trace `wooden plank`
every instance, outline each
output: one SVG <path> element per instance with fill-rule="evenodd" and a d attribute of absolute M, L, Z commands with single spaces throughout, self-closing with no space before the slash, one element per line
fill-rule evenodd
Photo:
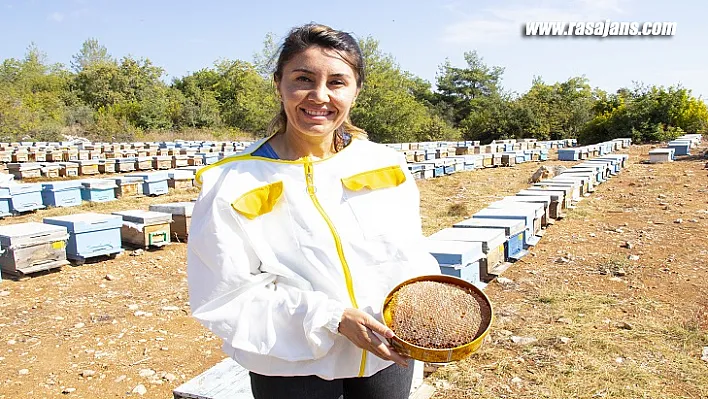
<path fill-rule="evenodd" d="M 410 399 L 429 399 L 435 392 L 435 388 L 432 386 L 424 382 L 420 387 L 414 391 L 410 397 Z"/>
<path fill-rule="evenodd" d="M 173 390 L 174 399 L 253 399 L 250 384 L 250 377 L 248 371 L 243 368 L 230 358 L 226 358 L 201 374 L 181 385 Z M 423 381 L 420 386 L 411 391 L 410 399 L 426 399 L 430 398 L 436 389 Z"/>
<path fill-rule="evenodd" d="M 250 386 L 250 378 L 247 370 L 243 368 L 230 358 L 226 358 L 213 367 L 189 381 L 174 389 L 173 394 L 175 399 L 253 399 Z"/>

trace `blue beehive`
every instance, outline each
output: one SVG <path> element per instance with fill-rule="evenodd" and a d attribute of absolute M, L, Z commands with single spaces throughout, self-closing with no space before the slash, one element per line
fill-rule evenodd
<path fill-rule="evenodd" d="M 491 275 L 499 275 L 508 268 L 508 264 L 505 262 L 507 258 L 506 249 L 506 237 L 505 232 L 501 229 L 485 228 L 487 229 L 474 229 L 444 228 L 427 238 L 431 240 L 448 241 L 477 242 L 482 244 L 482 250 L 485 255 L 480 261 L 480 274 L 483 281 L 489 280 Z"/>
<path fill-rule="evenodd" d="M 44 208 L 41 192 L 42 188 L 40 183 L 10 183 L 0 188 L 0 198 L 9 198 L 8 211 L 11 213 L 17 213 L 31 211 Z"/>
<path fill-rule="evenodd" d="M 434 169 L 434 177 L 438 177 L 446 175 L 445 174 L 445 170 L 443 161 L 440 159 L 434 159 L 429 161 L 419 162 L 422 164 L 427 164 L 431 165 Z"/>
<path fill-rule="evenodd" d="M 211 152 L 207 153 L 203 153 L 202 155 L 203 159 L 203 163 L 206 165 L 210 165 L 217 162 L 219 160 L 218 155 L 219 154 L 214 152 Z"/>
<path fill-rule="evenodd" d="M 93 202 L 106 202 L 115 200 L 115 190 L 116 186 L 115 181 L 107 179 L 87 179 L 81 181 L 81 198 L 86 201 Z"/>
<path fill-rule="evenodd" d="M 80 265 L 87 259 L 94 257 L 107 255 L 114 256 L 122 252 L 120 228 L 122 224 L 122 217 L 115 215 L 109 215 L 93 213 L 77 214 L 43 219 L 43 223 L 67 227 L 69 238 L 66 249 L 67 253 L 67 258 Z"/>
<path fill-rule="evenodd" d="M 452 228 L 462 228 L 485 229 L 493 228 L 502 230 L 506 236 L 505 249 L 506 260 L 516 260 L 520 259 L 528 253 L 525 243 L 525 225 L 523 221 L 514 219 L 475 218 L 471 218 L 454 224 Z"/>
<path fill-rule="evenodd" d="M 3 218 L 11 215 L 10 209 L 11 197 L 8 192 L 0 195 L 0 218 Z M 0 187 L 0 192 L 4 191 Z"/>
<path fill-rule="evenodd" d="M 576 161 L 580 159 L 580 155 L 581 149 L 577 148 L 565 148 L 563 149 L 558 149 L 558 160 L 563 161 Z"/>
<path fill-rule="evenodd" d="M 540 150 L 540 159 L 541 161 L 545 161 L 549 159 L 549 150 L 544 148 Z"/>
<path fill-rule="evenodd" d="M 157 172 L 139 173 L 133 173 L 126 176 L 142 178 L 143 182 L 143 195 L 160 195 L 167 194 L 169 190 L 168 183 L 168 175 L 167 171 L 155 171 Z"/>
<path fill-rule="evenodd" d="M 691 142 L 687 140 L 675 140 L 669 142 L 667 146 L 671 148 L 675 149 L 675 155 L 677 156 L 686 155 L 690 155 L 690 148 Z"/>
<path fill-rule="evenodd" d="M 446 241 L 426 239 L 425 243 L 427 251 L 436 259 L 440 267 L 442 274 L 448 275 L 462 279 L 476 285 L 481 285 L 480 266 L 480 260 L 484 258 L 484 254 L 482 250 L 482 244 L 478 242 Z"/>
<path fill-rule="evenodd" d="M 510 207 L 505 209 L 495 208 L 485 208 L 472 215 L 472 218 L 512 219 L 517 220 L 523 220 L 525 227 L 525 242 L 527 246 L 534 246 L 540 241 L 540 237 L 535 234 L 540 231 L 540 219 L 536 224 L 535 219 L 536 214 L 535 210 Z"/>
<path fill-rule="evenodd" d="M 42 197 L 44 206 L 63 207 L 68 207 L 81 205 L 82 201 L 81 192 L 81 181 L 59 181 L 55 182 L 42 183 Z"/>
<path fill-rule="evenodd" d="M 425 151 L 425 160 L 432 160 L 436 159 L 436 156 L 437 152 L 435 148 L 427 148 Z"/>

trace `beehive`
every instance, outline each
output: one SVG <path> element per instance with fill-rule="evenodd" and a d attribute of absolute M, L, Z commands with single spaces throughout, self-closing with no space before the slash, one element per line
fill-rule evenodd
<path fill-rule="evenodd" d="M 515 261 L 520 259 L 529 253 L 525 248 L 525 235 L 526 233 L 524 221 L 512 219 L 476 218 L 471 218 L 454 224 L 452 228 L 487 229 L 492 228 L 502 230 L 506 236 L 506 240 L 504 249 L 507 260 Z"/>
<path fill-rule="evenodd" d="M 170 243 L 170 223 L 172 219 L 170 214 L 152 211 L 134 210 L 112 212 L 113 215 L 121 216 L 123 220 L 121 228 L 121 238 L 123 243 L 135 247 L 145 248 L 152 247 L 161 247 Z"/>

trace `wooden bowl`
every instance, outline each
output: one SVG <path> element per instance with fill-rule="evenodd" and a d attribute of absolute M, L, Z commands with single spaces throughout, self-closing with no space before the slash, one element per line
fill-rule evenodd
<path fill-rule="evenodd" d="M 403 282 L 394 288 L 385 298 L 382 309 L 382 313 L 384 324 L 391 329 L 391 321 L 392 317 L 390 309 L 388 305 L 393 298 L 393 294 L 405 285 L 421 281 L 432 281 L 453 284 L 475 292 L 477 294 L 476 298 L 483 301 L 489 307 L 489 315 L 483 315 L 481 330 L 482 332 L 472 341 L 463 345 L 451 348 L 443 349 L 421 347 L 408 342 L 396 336 L 388 340 L 390 345 L 400 354 L 417 360 L 432 363 L 446 363 L 460 360 L 467 357 L 479 349 L 488 333 L 493 319 L 493 311 L 491 303 L 485 293 L 472 284 L 464 280 L 450 276 L 444 275 L 427 275 L 410 279 Z"/>

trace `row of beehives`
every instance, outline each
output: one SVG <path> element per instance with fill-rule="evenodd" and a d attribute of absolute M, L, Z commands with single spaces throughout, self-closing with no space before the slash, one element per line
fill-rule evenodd
<path fill-rule="evenodd" d="M 572 147 L 578 144 L 576 139 L 570 139 L 543 141 L 538 141 L 535 139 L 523 139 L 518 141 L 515 139 L 508 139 L 506 140 L 496 140 L 489 144 L 483 145 L 478 141 L 446 141 L 426 142 L 386 144 L 388 146 L 403 152 L 407 155 L 411 152 L 422 151 L 426 151 L 433 152 L 441 150 L 450 155 L 464 155 L 494 153 L 512 151 L 521 151 L 535 149 L 547 149 Z"/>
<path fill-rule="evenodd" d="M 443 148 L 436 151 L 429 152 L 424 150 L 418 157 L 418 151 L 416 151 L 414 156 L 409 152 L 405 155 L 408 162 L 408 168 L 416 179 L 427 179 L 451 174 L 463 171 L 501 166 L 513 166 L 520 163 L 535 161 L 543 161 L 548 160 L 548 150 L 544 149 L 536 149 L 530 150 L 490 153 L 471 155 L 449 155 Z"/>
<path fill-rule="evenodd" d="M 173 142 L 97 143 L 80 141 L 76 142 L 24 142 L 0 143 L 0 163 L 56 162 L 84 161 L 129 158 L 148 158 L 152 160 L 156 157 L 178 156 L 179 160 L 195 155 L 216 154 L 223 157 L 233 153 L 238 153 L 253 142 L 247 141 L 212 142 L 208 141 L 177 141 Z M 389 144 L 400 150 L 413 150 L 444 147 L 449 148 L 458 155 L 532 149 L 537 148 L 560 148 L 576 145 L 573 139 L 538 142 L 533 139 L 526 139 L 521 141 L 511 140 L 496 141 L 488 145 L 480 145 L 479 141 L 448 142 L 444 141 Z"/>
<path fill-rule="evenodd" d="M 667 143 L 667 147 L 656 149 L 649 151 L 649 163 L 658 163 L 671 162 L 675 160 L 676 156 L 683 156 L 690 155 L 690 149 L 699 146 L 702 140 L 702 134 L 687 134 Z"/>
<path fill-rule="evenodd" d="M 78 142 L 78 144 L 58 143 L 0 143 L 0 148 L 8 148 L 8 150 L 0 150 L 0 172 L 11 173 L 17 180 L 43 177 L 50 178 L 73 176 L 89 176 L 99 174 L 122 173 L 137 171 L 160 170 L 190 166 L 209 165 L 231 155 L 237 154 L 251 143 L 247 142 L 172 142 L 150 143 L 127 143 L 115 144 Z M 411 162 L 444 158 L 449 156 L 475 154 L 492 154 L 509 151 L 547 150 L 551 148 L 560 148 L 575 144 L 574 140 L 562 140 L 538 142 L 531 138 L 520 142 L 513 140 L 504 140 L 480 146 L 478 141 L 453 142 L 428 142 L 393 144 L 388 145 L 402 151 Z"/>
<path fill-rule="evenodd" d="M 8 216 L 50 207 L 69 207 L 81 205 L 83 201 L 92 202 L 106 202 L 121 198 L 144 195 L 155 196 L 167 194 L 170 188 L 181 190 L 193 187 L 194 176 L 199 167 L 187 167 L 174 170 L 127 174 L 121 176 L 98 179 L 69 180 L 39 183 L 18 183 L 11 181 L 0 184 L 0 217 Z"/>
<path fill-rule="evenodd" d="M 44 177 L 51 178 L 82 176 L 89 176 L 101 174 L 126 173 L 137 171 L 166 170 L 191 166 L 199 166 L 212 164 L 225 157 L 236 154 L 235 152 L 220 152 L 218 153 L 199 153 L 191 155 L 177 155 L 146 157 L 137 157 L 79 160 L 63 162 L 37 162 L 19 163 L 15 162 L 3 165 L 8 170 L 0 170 L 13 175 L 15 179 L 21 180 Z"/>
<path fill-rule="evenodd" d="M 0 226 L 0 265 L 4 274 L 14 277 L 18 277 L 41 271 L 59 268 L 71 262 L 78 265 L 82 264 L 88 260 L 104 257 L 114 257 L 123 252 L 123 248 L 158 248 L 170 243 L 172 239 L 183 241 L 187 239 L 193 205 L 192 201 L 151 205 L 149 211 L 139 210 L 131 210 L 116 212 L 111 214 L 85 213 L 64 216 L 44 218 L 42 223 L 31 222 Z"/>
<path fill-rule="evenodd" d="M 572 148 L 564 148 L 558 150 L 558 160 L 563 161 L 575 161 L 584 160 L 604 155 L 627 148 L 631 145 L 632 141 L 631 138 L 619 138 L 613 140 L 595 144 Z"/>
<path fill-rule="evenodd" d="M 594 191 L 595 187 L 618 173 L 628 164 L 628 154 L 614 154 L 593 158 L 567 169 L 557 176 L 536 183 L 512 196 L 508 196 L 491 204 L 473 215 L 470 219 L 457 223 L 453 227 L 444 229 L 428 237 L 426 242 L 430 252 L 437 258 L 443 273 L 464 279 L 473 283 L 482 285 L 508 268 L 512 263 L 525 255 L 528 248 L 537 244 L 544 233 L 544 228 L 558 219 L 563 218 L 568 210 L 573 208 L 576 203 Z"/>

